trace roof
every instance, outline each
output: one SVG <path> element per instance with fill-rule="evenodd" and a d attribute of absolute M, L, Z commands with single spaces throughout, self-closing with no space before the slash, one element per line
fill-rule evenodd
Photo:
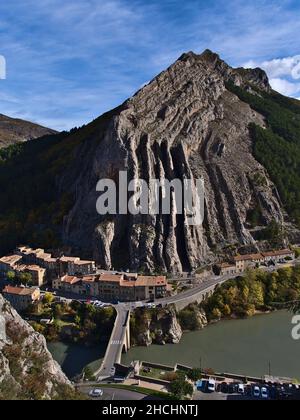
<path fill-rule="evenodd" d="M 12 255 L 8 256 L 5 256 L 0 259 L 0 262 L 11 265 L 14 265 L 21 260 L 22 260 L 22 257 L 18 255 Z"/>
<path fill-rule="evenodd" d="M 48 253 L 44 253 L 44 252 L 38 255 L 39 260 L 40 259 L 45 260 L 52 258 L 52 255 Z"/>
<path fill-rule="evenodd" d="M 167 281 L 165 276 L 139 276 L 136 281 L 135 283 L 136 287 L 143 286 L 160 286 L 167 285 Z"/>
<path fill-rule="evenodd" d="M 24 271 L 34 271 L 44 273 L 46 272 L 46 269 L 37 265 L 30 265 L 22 264 L 24 265 L 19 265 L 14 269 L 19 272 Z"/>
<path fill-rule="evenodd" d="M 24 269 L 26 270 L 33 271 L 41 272 L 45 273 L 46 271 L 46 269 L 37 265 L 25 265 Z"/>
<path fill-rule="evenodd" d="M 38 288 L 25 288 L 9 286 L 6 286 L 3 291 L 3 293 L 15 295 L 22 296 L 26 296 L 31 295 L 36 291 L 40 289 Z"/>
<path fill-rule="evenodd" d="M 121 282 L 123 279 L 123 275 L 105 274 L 101 274 L 100 279 L 100 281 L 105 282 L 114 282 L 121 283 Z"/>
<path fill-rule="evenodd" d="M 235 268 L 235 265 L 233 264 L 228 263 L 224 262 L 226 263 L 222 263 L 218 265 L 220 268 Z"/>
<path fill-rule="evenodd" d="M 134 280 L 122 280 L 120 284 L 122 288 L 123 287 L 135 287 L 136 285 L 136 281 Z"/>
<path fill-rule="evenodd" d="M 73 257 L 63 256 L 62 258 L 61 256 L 59 260 L 62 262 L 76 262 L 80 260 L 80 258 L 78 257 Z"/>
<path fill-rule="evenodd" d="M 285 249 L 283 250 L 267 252 L 263 253 L 263 256 L 266 257 L 280 256 L 285 255 L 289 255 L 294 254 L 292 253 L 294 252 L 289 249 Z"/>
<path fill-rule="evenodd" d="M 99 277 L 100 276 L 85 276 L 81 278 L 82 281 L 88 283 L 93 283 L 97 281 Z"/>
<path fill-rule="evenodd" d="M 70 284 L 74 284 L 82 280 L 75 276 L 69 276 L 67 275 L 63 277 L 62 276 L 61 281 L 64 283 Z"/>
<path fill-rule="evenodd" d="M 95 261 L 87 260 L 78 260 L 80 261 L 76 261 L 77 266 L 78 265 L 82 265 L 95 264 Z"/>
<path fill-rule="evenodd" d="M 263 259 L 263 255 L 261 254 L 249 254 L 245 255 L 241 255 L 234 257 L 234 260 L 237 261 L 251 261 L 259 259 Z"/>

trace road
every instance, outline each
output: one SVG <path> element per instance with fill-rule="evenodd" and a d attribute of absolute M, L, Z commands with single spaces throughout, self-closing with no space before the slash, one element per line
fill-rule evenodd
<path fill-rule="evenodd" d="M 114 372 L 113 370 L 115 363 L 120 363 L 123 346 L 124 338 L 126 331 L 126 323 L 129 313 L 127 306 L 123 304 L 114 305 L 117 313 L 114 327 L 109 342 L 104 359 L 100 368 L 94 375 L 99 378 L 106 378 L 114 376 Z"/>
<path fill-rule="evenodd" d="M 117 401 L 125 401 L 151 399 L 151 397 L 140 393 L 124 389 L 111 388 L 107 388 L 105 387 L 101 388 L 101 385 L 96 387 L 98 390 L 98 388 L 102 389 L 104 393 L 102 397 L 98 398 L 92 398 L 99 401 L 101 400 L 104 401 L 114 400 Z M 88 396 L 89 394 L 95 387 L 85 386 L 81 387 L 79 387 L 80 392 Z"/>

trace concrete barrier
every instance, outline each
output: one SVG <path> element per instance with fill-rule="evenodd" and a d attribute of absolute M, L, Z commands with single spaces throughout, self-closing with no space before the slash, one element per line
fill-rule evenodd
<path fill-rule="evenodd" d="M 173 367 L 161 364 L 159 364 L 148 362 L 144 362 L 144 360 L 141 364 L 140 370 L 141 369 L 144 367 L 147 367 L 155 369 L 160 369 L 164 371 L 173 372 L 175 371 L 175 368 Z"/>
<path fill-rule="evenodd" d="M 163 380 L 155 378 L 146 377 L 141 375 L 135 375 L 134 378 L 140 380 L 144 382 L 160 385 L 167 387 L 171 384 L 169 383 L 171 382 Z"/>

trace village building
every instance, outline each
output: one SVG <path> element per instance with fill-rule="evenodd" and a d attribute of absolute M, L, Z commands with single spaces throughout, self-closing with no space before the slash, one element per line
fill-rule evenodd
<path fill-rule="evenodd" d="M 281 260 L 285 260 L 287 258 L 294 259 L 295 257 L 295 252 L 290 250 L 291 249 L 286 249 L 282 250 L 269 252 L 265 252 L 262 254 L 265 262 L 269 262 L 271 261 L 277 263 L 281 261 Z"/>
<path fill-rule="evenodd" d="M 60 267 L 60 273 L 61 275 L 65 274 L 74 275 L 85 275 L 94 274 L 96 270 L 96 266 L 95 261 L 90 261 L 82 260 L 78 257 L 72 257 L 64 256 L 59 259 Z"/>
<path fill-rule="evenodd" d="M 41 267 L 37 265 L 22 265 L 16 267 L 15 272 L 16 274 L 25 273 L 29 273 L 31 276 L 31 281 L 32 285 L 40 287 L 45 284 L 46 280 L 46 269 Z"/>
<path fill-rule="evenodd" d="M 26 310 L 29 306 L 40 299 L 40 289 L 35 287 L 29 288 L 6 286 L 2 292 L 5 299 L 10 302 L 13 307 L 19 312 Z"/>
<path fill-rule="evenodd" d="M 237 270 L 236 265 L 232 263 L 221 263 L 216 266 L 216 274 L 219 275 L 231 275 L 236 274 Z"/>
<path fill-rule="evenodd" d="M 150 276 L 148 277 L 135 275 L 116 274 L 104 273 L 100 275 L 88 276 L 81 276 L 83 277 L 66 275 L 58 279 L 53 280 L 52 285 L 54 290 L 61 290 L 65 292 L 92 297 L 107 301 L 112 301 L 116 300 L 123 301 L 132 301 L 145 300 L 165 297 L 167 293 L 167 281 L 165 277 L 161 276 L 161 277 Z"/>
<path fill-rule="evenodd" d="M 5 256 L 1 258 L 0 259 L 0 274 L 1 276 L 5 275 L 8 271 L 14 271 L 18 264 L 19 263 L 22 261 L 22 257 L 19 255 L 12 255 L 8 256 Z"/>

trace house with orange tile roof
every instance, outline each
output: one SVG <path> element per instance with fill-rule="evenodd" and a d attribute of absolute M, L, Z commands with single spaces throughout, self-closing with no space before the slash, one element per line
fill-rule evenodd
<path fill-rule="evenodd" d="M 25 310 L 32 304 L 40 299 L 40 289 L 35 287 L 29 288 L 6 286 L 2 292 L 5 299 L 8 300 L 15 309 L 20 312 Z"/>
<path fill-rule="evenodd" d="M 0 273 L 1 275 L 5 275 L 8 271 L 14 271 L 18 264 L 22 262 L 22 257 L 19 255 L 8 255 L 10 256 L 5 256 L 1 258 L 0 259 Z"/>
<path fill-rule="evenodd" d="M 92 297 L 107 301 L 112 301 L 116 300 L 123 301 L 132 301 L 153 299 L 166 296 L 167 292 L 167 281 L 165 277 L 161 276 L 142 276 L 122 274 L 103 273 L 100 275 L 76 276 L 65 275 L 59 279 L 53 280 L 52 284 L 54 289 L 76 294 Z"/>

